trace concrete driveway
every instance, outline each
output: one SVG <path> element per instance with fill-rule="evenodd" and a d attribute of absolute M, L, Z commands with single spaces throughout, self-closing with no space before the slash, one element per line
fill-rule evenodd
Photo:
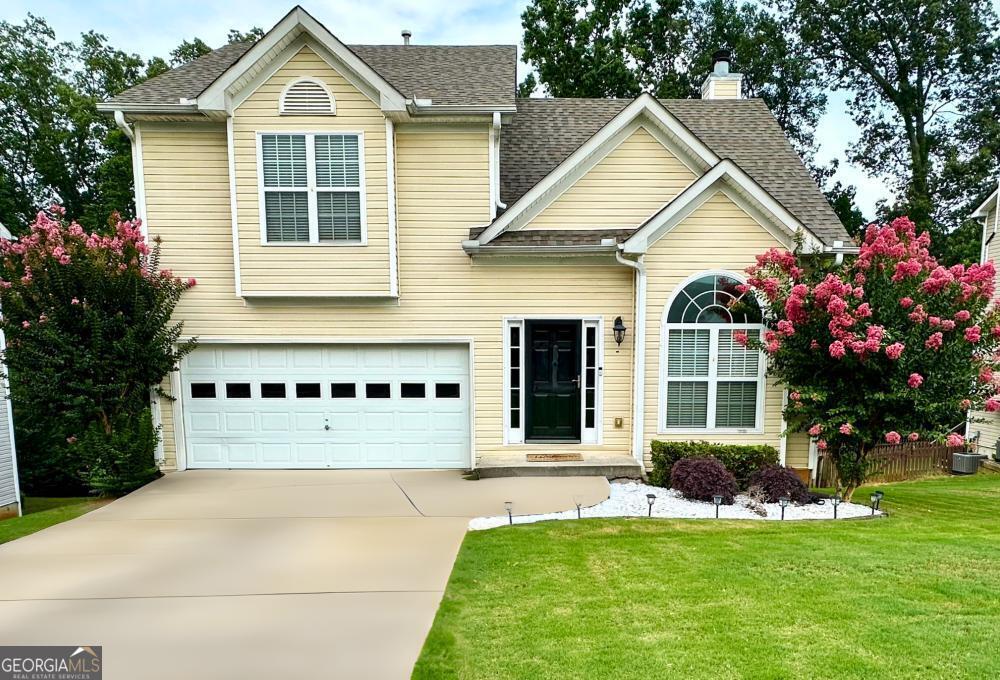
<path fill-rule="evenodd" d="M 89 514 L 0 547 L 0 644 L 103 645 L 105 678 L 408 678 L 430 627 L 470 516 L 502 514 L 504 500 L 512 500 L 517 515 L 571 509 L 576 498 L 588 506 L 608 496 L 604 478 L 521 478 L 466 481 L 452 471 L 219 471 L 176 472 Z"/>

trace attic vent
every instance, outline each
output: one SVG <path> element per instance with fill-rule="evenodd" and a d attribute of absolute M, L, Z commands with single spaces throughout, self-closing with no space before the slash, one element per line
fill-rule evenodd
<path fill-rule="evenodd" d="M 301 115 L 305 114 L 318 115 L 328 115 L 336 113 L 335 100 L 327 88 L 321 81 L 310 79 L 300 79 L 287 86 L 281 96 L 279 110 L 281 114 Z"/>

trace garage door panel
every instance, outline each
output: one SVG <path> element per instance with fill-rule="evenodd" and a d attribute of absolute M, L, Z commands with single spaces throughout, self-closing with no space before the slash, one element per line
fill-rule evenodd
<path fill-rule="evenodd" d="M 182 369 L 185 420 L 190 467 L 468 467 L 470 450 L 468 350 L 465 346 L 425 345 L 310 345 L 210 346 L 201 346 L 185 359 Z M 287 386 L 284 398 L 262 398 L 262 383 L 279 383 Z M 191 398 L 191 383 L 211 383 L 215 388 L 214 398 L 206 387 L 198 390 L 204 398 Z M 453 399 L 454 389 L 438 398 L 437 384 L 458 385 L 458 397 Z M 320 384 L 319 398 L 313 391 L 295 389 L 299 383 Z M 374 387 L 369 399 L 366 385 L 389 385 L 389 397 Z"/>

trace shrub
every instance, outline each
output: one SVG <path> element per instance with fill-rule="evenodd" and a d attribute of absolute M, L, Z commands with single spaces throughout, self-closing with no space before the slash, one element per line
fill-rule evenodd
<path fill-rule="evenodd" d="M 673 442 L 654 441 L 651 443 L 653 468 L 649 475 L 650 484 L 663 487 L 670 486 L 670 478 L 673 465 L 682 458 L 711 456 L 717 459 L 733 474 L 737 481 L 738 488 L 745 489 L 750 475 L 760 468 L 779 463 L 779 454 L 775 448 L 767 445 L 733 445 L 717 444 L 703 441 Z"/>
<path fill-rule="evenodd" d="M 801 504 L 811 501 L 811 495 L 806 486 L 793 470 L 779 465 L 770 465 L 755 472 L 750 477 L 749 484 L 752 489 L 759 490 L 765 502 L 772 503 L 777 502 L 781 496 L 788 496 L 793 502 Z"/>
<path fill-rule="evenodd" d="M 148 479 L 151 463 L 144 452 L 151 437 L 147 427 L 150 393 L 194 345 L 181 339 L 182 325 L 170 320 L 180 296 L 196 282 L 192 278 L 184 282 L 158 267 L 159 245 L 147 246 L 138 223 L 112 219 L 106 234 L 86 233 L 80 225 L 64 220 L 62 208 L 52 207 L 50 216 L 40 212 L 29 233 L 16 241 L 0 239 L 0 327 L 7 337 L 6 360 L 18 447 L 19 469 L 26 493 L 60 495 L 91 491 L 124 492 Z"/>
<path fill-rule="evenodd" d="M 737 489 L 736 479 L 719 460 L 712 457 L 690 457 L 680 459 L 672 466 L 670 479 L 671 487 L 678 491 L 686 498 L 693 500 L 712 501 L 714 495 L 721 495 L 725 505 L 733 504 Z"/>

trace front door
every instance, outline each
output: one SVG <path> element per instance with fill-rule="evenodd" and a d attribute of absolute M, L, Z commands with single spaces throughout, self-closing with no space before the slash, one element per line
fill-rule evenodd
<path fill-rule="evenodd" d="M 526 435 L 528 439 L 578 441 L 580 437 L 580 396 L 581 358 L 580 354 L 581 324 L 577 321 L 527 321 L 527 347 L 531 353 L 527 362 Z"/>

